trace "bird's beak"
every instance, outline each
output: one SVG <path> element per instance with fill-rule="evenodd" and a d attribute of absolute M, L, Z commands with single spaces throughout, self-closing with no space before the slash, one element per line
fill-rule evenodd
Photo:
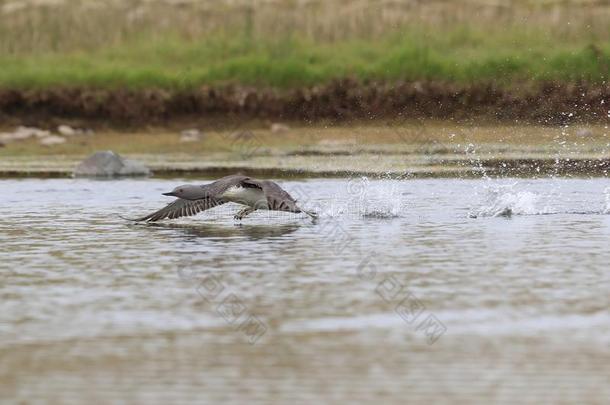
<path fill-rule="evenodd" d="M 168 192 L 166 193 L 162 193 L 162 195 L 169 196 L 175 196 L 174 192 Z"/>

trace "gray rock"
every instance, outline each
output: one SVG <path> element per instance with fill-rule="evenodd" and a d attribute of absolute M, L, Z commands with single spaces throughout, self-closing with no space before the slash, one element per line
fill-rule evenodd
<path fill-rule="evenodd" d="M 146 176 L 151 174 L 150 169 L 140 163 L 123 158 L 119 155 L 111 151 L 99 151 L 90 156 L 77 165 L 73 173 L 77 177 L 108 177 L 131 176 Z"/>

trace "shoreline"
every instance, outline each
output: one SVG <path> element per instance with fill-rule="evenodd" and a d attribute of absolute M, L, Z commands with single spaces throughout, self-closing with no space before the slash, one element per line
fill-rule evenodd
<path fill-rule="evenodd" d="M 31 177 L 70 177 L 75 166 L 93 152 L 109 150 L 147 166 L 156 177 L 217 177 L 238 172 L 259 177 L 294 178 L 366 176 L 384 178 L 468 177 L 607 176 L 610 172 L 610 154 L 608 150 L 608 129 L 606 125 L 542 126 L 520 125 L 505 126 L 458 124 L 441 121 L 414 121 L 397 124 L 369 124 L 358 126 L 315 126 L 293 127 L 277 124 L 278 128 L 252 129 L 238 125 L 234 128 L 218 130 L 211 127 L 181 131 L 170 128 L 152 128 L 137 132 L 105 131 L 85 132 L 61 137 L 62 143 L 48 146 L 42 142 L 51 136 L 12 141 L 0 149 L 0 178 Z"/>
<path fill-rule="evenodd" d="M 394 168 L 386 170 L 368 168 L 364 170 L 355 164 L 350 168 L 325 169 L 319 168 L 319 164 L 333 165 L 329 157 L 317 158 L 305 165 L 295 161 L 283 161 L 283 167 L 273 167 L 273 160 L 266 165 L 246 164 L 239 164 L 229 161 L 200 165 L 190 163 L 179 165 L 168 162 L 159 162 L 148 165 L 152 172 L 151 178 L 194 178 L 211 179 L 231 174 L 240 173 L 257 177 L 268 177 L 286 179 L 369 177 L 381 179 L 389 178 L 400 179 L 439 178 L 506 178 L 513 177 L 517 178 L 562 177 L 566 178 L 577 177 L 607 177 L 610 172 L 610 157 L 581 156 L 561 159 L 524 157 L 479 159 L 475 160 L 461 159 L 446 161 L 442 158 L 436 161 L 418 165 L 412 163 L 402 168 Z M 38 167 L 26 166 L 7 168 L 5 162 L 0 167 L 0 179 L 39 178 L 43 179 L 60 178 L 72 178 L 73 161 L 66 164 L 53 167 Z M 127 178 L 147 178 L 145 177 L 129 177 L 111 178 L 99 177 L 99 180 Z"/>

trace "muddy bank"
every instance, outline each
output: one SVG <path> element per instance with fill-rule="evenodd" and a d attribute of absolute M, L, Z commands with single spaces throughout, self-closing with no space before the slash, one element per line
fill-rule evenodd
<path fill-rule="evenodd" d="M 490 84 L 463 85 L 434 82 L 403 82 L 393 83 L 363 82 L 347 79 L 320 86 L 291 90 L 259 89 L 235 86 L 205 87 L 189 90 L 175 90 L 149 89 L 145 90 L 66 88 L 27 90 L 0 89 L 0 117 L 5 122 L 45 126 L 67 119 L 109 126 L 164 124 L 175 120 L 238 119 L 277 119 L 307 121 L 321 120 L 342 121 L 358 119 L 425 118 L 448 119 L 463 121 L 477 119 L 508 121 L 523 121 L 541 124 L 557 124 L 582 121 L 602 122 L 608 119 L 610 100 L 610 86 L 584 83 L 564 84 L 550 83 L 522 84 L 511 87 L 500 87 Z"/>

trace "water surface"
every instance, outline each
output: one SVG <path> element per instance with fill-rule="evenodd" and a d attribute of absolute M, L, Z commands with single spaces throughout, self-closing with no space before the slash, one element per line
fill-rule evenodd
<path fill-rule="evenodd" d="M 239 223 L 231 217 L 240 208 L 230 203 L 190 218 L 154 224 L 133 224 L 118 217 L 144 215 L 172 200 L 160 195 L 184 180 L 1 180 L 0 255 L 0 363 L 1 397 L 30 401 L 81 402 L 88 399 L 103 401 L 244 402 L 333 400 L 442 401 L 569 401 L 583 398 L 601 403 L 610 397 L 606 380 L 610 353 L 610 248 L 610 179 L 484 180 L 356 180 L 310 180 L 280 182 L 305 206 L 321 213 L 316 223 L 302 215 L 256 212 Z"/>

